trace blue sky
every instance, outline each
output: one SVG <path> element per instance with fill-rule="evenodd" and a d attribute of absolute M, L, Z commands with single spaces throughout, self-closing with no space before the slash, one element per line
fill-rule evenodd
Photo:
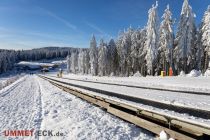
<path fill-rule="evenodd" d="M 155 0 L 0 0 L 0 49 L 27 49 L 50 46 L 86 47 L 89 47 L 89 41 L 93 33 L 97 39 L 103 38 L 108 41 L 111 38 L 116 38 L 119 31 L 129 27 L 130 25 L 135 28 L 139 27 L 142 28 L 147 24 L 148 11 L 151 5 L 155 3 Z M 174 17 L 178 23 L 183 0 L 159 0 L 159 17 L 161 17 L 167 4 L 169 4 Z M 196 16 L 196 24 L 198 25 L 201 21 L 204 12 L 210 4 L 210 0 L 189 0 L 190 3 Z"/>

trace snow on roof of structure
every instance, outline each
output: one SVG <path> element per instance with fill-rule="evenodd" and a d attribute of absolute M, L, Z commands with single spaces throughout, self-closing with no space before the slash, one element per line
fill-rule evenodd
<path fill-rule="evenodd" d="M 48 63 L 44 63 L 32 62 L 22 61 L 16 64 L 19 65 L 32 67 L 36 67 L 45 66 L 51 67 L 55 65 L 56 64 Z"/>
<path fill-rule="evenodd" d="M 65 60 L 59 60 L 61 61 L 56 61 L 50 62 L 53 64 L 58 64 L 67 63 L 67 61 Z"/>

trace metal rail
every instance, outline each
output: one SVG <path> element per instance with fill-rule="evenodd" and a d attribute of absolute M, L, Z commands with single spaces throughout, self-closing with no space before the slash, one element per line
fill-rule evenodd
<path fill-rule="evenodd" d="M 210 139 L 210 127 L 203 126 L 196 123 L 189 122 L 185 120 L 181 120 L 173 117 L 164 115 L 156 112 L 145 110 L 144 108 L 136 107 L 126 104 L 105 98 L 98 96 L 93 95 L 79 91 L 68 86 L 70 84 L 63 82 L 59 81 L 51 78 L 39 75 L 42 78 L 49 81 L 50 82 L 54 85 L 64 90 L 65 91 L 70 93 L 85 100 L 101 107 L 105 109 L 110 113 L 129 122 L 133 123 L 156 134 L 158 134 L 163 130 L 164 130 L 172 137 L 176 139 L 181 139 L 185 140 L 190 139 Z"/>

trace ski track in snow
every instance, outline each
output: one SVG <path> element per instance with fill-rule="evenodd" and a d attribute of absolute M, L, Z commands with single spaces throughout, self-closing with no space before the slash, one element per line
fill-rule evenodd
<path fill-rule="evenodd" d="M 36 130 L 40 128 L 41 122 L 41 96 L 39 84 L 37 82 L 35 77 L 31 76 L 27 76 L 22 80 L 21 80 L 13 85 L 9 86 L 7 91 L 3 92 L 4 96 L 0 96 L 0 101 L 1 99 L 0 106 L 0 130 L 29 130 L 34 129 Z M 25 138 L 18 137 L 14 138 L 13 136 L 13 139 L 23 139 Z"/>
<path fill-rule="evenodd" d="M 31 76 L 27 75 L 11 85 L 0 91 L 0 130 L 32 130 L 30 129 L 39 130 L 52 130 L 53 134 L 57 132 L 60 132 L 64 134 L 64 136 L 44 137 L 14 137 L 11 139 L 37 139 L 44 140 L 49 139 L 60 140 L 67 139 L 65 140 L 84 139 L 90 139 L 94 140 L 99 139 L 122 139 L 129 140 L 150 139 L 154 139 L 153 135 L 147 131 L 139 128 L 132 124 L 122 121 L 124 120 L 119 119 L 114 116 L 107 113 L 101 109 L 65 92 L 58 88 L 52 85 L 48 82 L 36 76 Z M 5 137 L 0 134 L 0 140 L 2 136 L 5 140 Z M 6 138 L 10 139 L 12 137 Z"/>

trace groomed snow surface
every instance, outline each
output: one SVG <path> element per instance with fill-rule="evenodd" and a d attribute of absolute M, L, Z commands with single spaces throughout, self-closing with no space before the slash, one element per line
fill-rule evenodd
<path fill-rule="evenodd" d="M 210 111 L 210 88 L 209 84 L 210 82 L 210 77 L 206 77 L 202 76 L 198 77 L 128 77 L 95 77 L 87 75 L 81 75 L 70 74 L 66 75 L 63 75 L 63 77 L 72 79 L 76 79 L 88 81 L 93 81 L 98 83 L 85 82 L 73 80 L 57 78 L 55 77 L 50 77 L 65 82 L 89 87 L 107 91 L 115 92 L 116 93 L 123 94 L 135 97 L 140 98 L 162 102 L 167 104 L 171 104 L 193 108 L 201 109 Z M 93 94 L 107 98 L 111 98 L 111 99 L 136 106 L 145 107 L 143 108 L 178 118 L 196 123 L 210 127 L 210 119 L 205 119 L 197 117 L 182 113 L 179 113 L 165 109 L 161 109 L 128 101 L 117 98 L 111 97 L 79 88 L 71 87 L 91 94 Z M 157 87 L 161 88 L 181 90 L 194 91 L 204 91 L 209 94 L 209 95 L 189 94 L 184 93 L 180 92 L 174 92 L 154 90 L 137 88 L 131 87 L 121 86 L 102 84 L 97 82 L 110 83 L 128 85 L 140 86 Z M 52 76 L 56 74 L 48 74 Z"/>
<path fill-rule="evenodd" d="M 56 78 L 54 79 L 59 80 L 70 83 L 77 84 L 84 86 L 86 86 L 98 89 L 103 90 L 109 91 L 121 94 L 125 94 L 131 96 L 133 96 L 139 98 L 143 98 L 156 101 L 161 102 L 168 104 L 173 104 L 181 106 L 186 106 L 188 107 L 201 109 L 208 110 L 210 109 L 210 97 L 205 95 L 194 95 L 182 93 L 169 92 L 161 91 L 157 91 L 146 89 L 139 89 L 127 87 L 119 86 L 107 85 L 91 83 L 86 83 L 78 81 L 73 81 L 65 79 Z M 111 96 L 104 95 L 96 92 L 94 92 L 80 88 L 68 85 L 68 88 L 69 87 L 78 90 L 82 92 L 87 93 L 94 95 L 99 96 L 113 100 L 121 103 L 125 103 L 135 107 L 143 108 L 145 110 L 151 111 L 172 117 L 181 120 L 186 121 L 204 126 L 209 127 L 210 127 L 210 119 L 205 119 L 198 117 L 192 116 L 188 114 L 184 113 L 180 113 L 165 109 L 160 109 L 160 108 L 142 104 L 122 99 L 121 99 Z M 67 85 L 64 84 L 64 86 L 67 86 Z"/>
<path fill-rule="evenodd" d="M 33 129 L 38 130 L 53 130 L 53 132 L 60 132 L 64 134 L 64 136 L 42 137 L 11 137 L 14 139 L 51 139 L 60 140 L 67 139 L 65 140 L 84 139 L 151 139 L 155 139 L 153 135 L 147 131 L 139 128 L 134 125 L 121 120 L 112 115 L 109 114 L 99 108 L 88 103 L 78 98 L 63 91 L 52 85 L 48 82 L 34 75 L 27 75 L 18 80 L 0 91 L 0 131 L 9 130 L 29 130 Z M 4 137 L 1 131 L 0 139 L 9 139 L 9 137 Z"/>
<path fill-rule="evenodd" d="M 193 70 L 188 74 L 181 73 L 181 75 L 179 76 L 168 77 L 152 76 L 142 77 L 138 76 L 141 74 L 137 73 L 133 75 L 135 76 L 127 77 L 110 77 L 106 76 L 102 77 L 97 76 L 72 74 L 66 74 L 62 76 L 65 78 L 72 78 L 76 79 L 92 81 L 96 81 L 108 83 L 122 84 L 136 86 L 143 86 L 150 87 L 167 89 L 178 90 L 183 90 L 199 92 L 205 92 L 210 94 L 210 85 L 209 87 L 210 77 L 210 70 L 207 70 L 204 76 L 201 76 L 197 75 L 201 72 Z M 57 75 L 54 73 L 48 74 L 53 76 Z M 206 75 L 208 75 L 209 73 L 209 76 Z"/>
<path fill-rule="evenodd" d="M 188 94 L 180 92 L 174 92 L 166 91 L 154 90 L 131 87 L 121 86 L 103 84 L 99 83 L 95 83 L 79 81 L 71 80 L 67 79 L 63 79 L 55 77 L 51 77 L 51 78 L 65 82 L 83 86 L 97 89 L 102 90 L 108 91 L 120 94 L 127 95 L 139 98 L 143 98 L 145 99 L 158 101 L 170 104 L 178 105 L 182 106 L 186 106 L 200 109 L 209 110 L 210 112 L 210 92 L 209 95 L 189 94 Z M 96 81 L 99 82 L 101 81 L 100 78 Z M 113 79 L 114 81 L 114 77 L 109 79 Z M 145 82 L 147 79 L 149 78 L 145 78 Z"/>

